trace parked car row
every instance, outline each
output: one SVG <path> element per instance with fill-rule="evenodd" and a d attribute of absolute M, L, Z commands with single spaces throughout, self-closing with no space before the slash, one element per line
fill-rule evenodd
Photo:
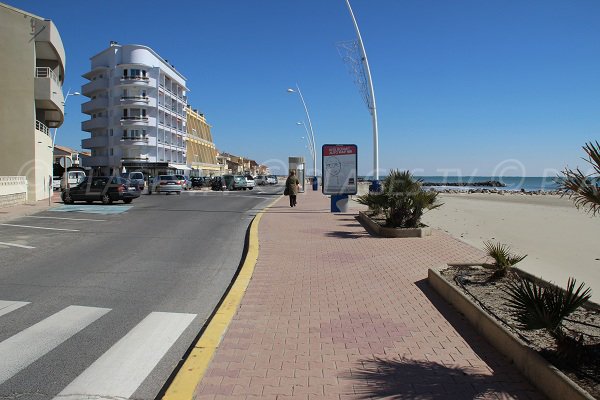
<path fill-rule="evenodd" d="M 96 201 L 100 201 L 104 204 L 110 204 L 115 201 L 122 201 L 127 204 L 131 203 L 133 199 L 139 197 L 141 192 L 137 187 L 132 184 L 130 180 L 124 178 L 113 176 L 99 176 L 97 177 L 86 177 L 79 183 L 63 189 L 61 195 L 62 199 L 65 204 L 72 204 L 76 201 L 85 201 L 89 203 Z"/>

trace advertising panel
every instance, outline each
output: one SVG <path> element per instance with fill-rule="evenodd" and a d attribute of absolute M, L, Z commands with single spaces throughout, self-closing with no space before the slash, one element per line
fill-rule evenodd
<path fill-rule="evenodd" d="M 352 195 L 357 194 L 357 146 L 353 144 L 324 144 L 322 148 L 323 184 L 323 194 L 328 195 Z"/>

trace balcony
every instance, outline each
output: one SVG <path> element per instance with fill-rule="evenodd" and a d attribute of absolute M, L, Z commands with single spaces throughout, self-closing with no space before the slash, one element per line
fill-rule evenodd
<path fill-rule="evenodd" d="M 107 127 L 107 118 L 105 117 L 96 117 L 98 118 L 93 118 L 93 119 L 82 122 L 82 130 L 84 131 L 88 131 L 88 132 L 94 129 L 105 128 Z"/>
<path fill-rule="evenodd" d="M 35 122 L 35 126 L 36 130 L 41 132 L 49 136 L 50 136 L 50 131 L 48 127 L 41 122 L 37 120 Z"/>
<path fill-rule="evenodd" d="M 81 109 L 82 113 L 88 114 L 92 114 L 93 112 L 105 109 L 108 107 L 108 99 L 104 97 L 98 97 L 82 104 Z"/>
<path fill-rule="evenodd" d="M 82 90 L 81 93 L 85 96 L 91 97 L 92 94 L 98 92 L 98 91 L 107 90 L 108 88 L 108 79 L 104 78 L 100 78 L 93 81 L 87 83 L 82 86 Z"/>
<path fill-rule="evenodd" d="M 91 148 L 106 147 L 108 146 L 108 137 L 106 136 L 99 136 L 95 137 L 89 138 L 82 140 L 82 148 L 93 149 Z"/>
<path fill-rule="evenodd" d="M 122 76 L 115 78 L 115 85 L 128 86 L 139 86 L 146 87 L 150 86 L 155 87 L 154 82 L 155 80 L 148 77 L 136 76 Z"/>
<path fill-rule="evenodd" d="M 64 99 L 62 91 L 62 87 L 58 77 L 51 68 L 45 67 L 36 67 L 35 72 L 34 92 L 35 100 L 35 108 L 50 111 L 46 116 L 48 122 L 52 122 L 52 125 L 60 126 L 64 119 L 64 108 L 63 110 Z"/>
<path fill-rule="evenodd" d="M 120 122 L 122 126 L 137 125 L 147 125 L 149 120 L 149 118 L 148 117 L 138 116 L 124 116 L 120 118 Z"/>
<path fill-rule="evenodd" d="M 120 141 L 123 146 L 146 146 L 150 145 L 150 138 L 147 136 L 123 136 Z"/>
<path fill-rule="evenodd" d="M 120 101 L 122 105 L 146 105 L 148 104 L 150 100 L 148 96 L 129 96 L 125 97 L 121 97 Z"/>
<path fill-rule="evenodd" d="M 141 162 L 147 162 L 149 161 L 149 157 L 146 155 L 137 155 L 139 156 L 134 156 L 122 157 L 121 160 L 122 163 Z"/>

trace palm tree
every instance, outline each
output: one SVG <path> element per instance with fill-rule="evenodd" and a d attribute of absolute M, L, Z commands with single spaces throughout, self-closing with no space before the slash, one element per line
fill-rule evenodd
<path fill-rule="evenodd" d="M 566 168 L 563 172 L 563 176 L 559 178 L 561 188 L 569 192 L 568 196 L 574 200 L 575 205 L 578 209 L 582 207 L 587 209 L 593 215 L 600 214 L 600 145 L 597 140 L 595 143 L 591 142 L 582 147 L 589 157 L 583 159 L 590 164 L 595 172 L 589 175 L 585 175 L 579 168 L 573 170 Z"/>
<path fill-rule="evenodd" d="M 584 289 L 585 284 L 581 283 L 575 290 L 576 280 L 569 277 L 566 290 L 553 286 L 543 286 L 519 276 L 518 278 L 510 282 L 504 292 L 508 295 L 507 304 L 511 309 L 520 328 L 528 330 L 545 329 L 555 340 L 558 354 L 565 357 L 579 356 L 583 343 L 582 335 L 577 341 L 563 331 L 563 320 L 590 299 L 591 291 L 589 287 Z"/>
<path fill-rule="evenodd" d="M 370 193 L 358 197 L 357 200 L 360 204 L 367 205 L 373 214 L 384 214 L 386 219 L 386 226 L 392 227 L 409 228 L 414 228 L 419 227 L 421 218 L 426 210 L 431 210 L 439 207 L 443 204 L 438 203 L 437 198 L 438 193 L 430 191 L 424 191 L 422 188 L 422 180 L 414 178 L 409 171 L 404 171 L 392 170 L 383 183 L 383 191 L 378 193 Z"/>
<path fill-rule="evenodd" d="M 512 253 L 510 247 L 504 244 L 498 243 L 493 243 L 487 240 L 484 244 L 487 255 L 494 259 L 494 265 L 496 270 L 490 279 L 497 279 L 506 276 L 511 267 L 524 259 L 528 255 L 517 255 Z"/>

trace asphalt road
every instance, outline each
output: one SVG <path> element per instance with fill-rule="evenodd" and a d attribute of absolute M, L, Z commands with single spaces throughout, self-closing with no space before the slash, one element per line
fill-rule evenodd
<path fill-rule="evenodd" d="M 283 190 L 279 187 L 258 187 L 251 191 L 231 192 L 190 192 L 179 195 L 144 195 L 132 203 L 130 208 L 120 203 L 110 206 L 78 204 L 0 223 L 0 261 L 0 397 L 20 399 L 81 398 L 92 396 L 152 399 L 157 395 L 219 301 L 240 263 L 246 230 L 253 216 L 275 199 Z"/>

